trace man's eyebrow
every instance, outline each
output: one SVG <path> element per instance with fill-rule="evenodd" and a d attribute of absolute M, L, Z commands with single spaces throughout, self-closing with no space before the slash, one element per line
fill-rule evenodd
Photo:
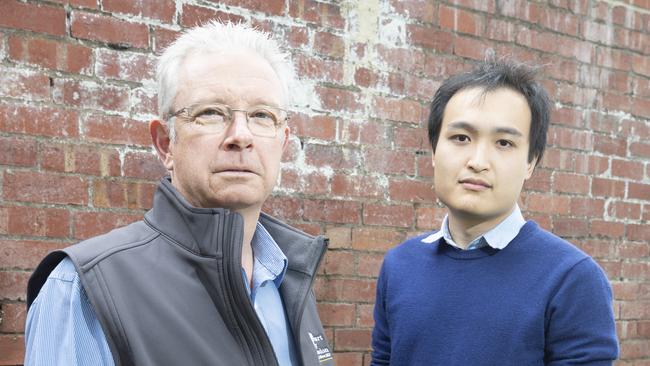
<path fill-rule="evenodd" d="M 471 124 L 467 122 L 463 121 L 455 121 L 457 122 L 453 122 L 448 125 L 448 128 L 453 129 L 462 129 L 467 130 L 471 132 L 477 132 L 478 130 Z"/>
<path fill-rule="evenodd" d="M 518 130 L 514 128 L 508 127 L 499 127 L 495 129 L 494 132 L 498 134 L 508 134 L 513 135 L 519 137 L 523 137 L 523 134 Z"/>

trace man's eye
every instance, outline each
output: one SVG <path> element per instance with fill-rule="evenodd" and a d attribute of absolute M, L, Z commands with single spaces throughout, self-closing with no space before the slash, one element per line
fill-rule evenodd
<path fill-rule="evenodd" d="M 205 109 L 201 109 L 197 114 L 196 117 L 223 117 L 225 116 L 225 112 L 221 109 L 217 108 L 203 108 Z"/>
<path fill-rule="evenodd" d="M 469 142 L 469 137 L 465 135 L 455 135 L 451 137 L 451 140 L 464 143 L 467 142 Z"/>
<path fill-rule="evenodd" d="M 512 142 L 507 140 L 498 140 L 497 142 L 498 146 L 503 147 L 509 147 L 514 146 Z"/>
<path fill-rule="evenodd" d="M 266 119 L 273 120 L 275 119 L 273 114 L 271 112 L 264 110 L 258 110 L 258 111 L 251 112 L 249 116 L 250 118 L 261 119 Z"/>

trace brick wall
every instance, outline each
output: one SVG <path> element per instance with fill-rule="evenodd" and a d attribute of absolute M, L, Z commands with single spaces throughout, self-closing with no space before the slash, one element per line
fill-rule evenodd
<path fill-rule="evenodd" d="M 294 134 L 283 164 L 279 186 L 265 209 L 311 233 L 327 234 L 332 242 L 316 284 L 320 311 L 339 365 L 367 365 L 375 281 L 384 251 L 408 236 L 437 227 L 444 213 L 431 189 L 432 171 L 424 122 L 433 92 L 445 76 L 468 68 L 490 48 L 501 54 L 545 64 L 544 83 L 555 101 L 546 157 L 527 186 L 521 202 L 527 216 L 578 245 L 597 259 L 612 280 L 622 353 L 619 365 L 650 365 L 650 35 L 650 2 L 646 0 L 605 1 L 583 0 L 518 1 L 514 0 L 368 0 L 364 1 L 266 0 L 48 0 L 0 0 L 0 309 L 0 365 L 22 364 L 26 280 L 43 254 L 138 219 L 150 205 L 155 181 L 163 172 L 150 147 L 146 122 L 156 114 L 153 72 L 154 56 L 183 29 L 208 19 L 243 21 L 273 32 L 291 49 L 298 72 L 305 79 L 291 124 Z"/>

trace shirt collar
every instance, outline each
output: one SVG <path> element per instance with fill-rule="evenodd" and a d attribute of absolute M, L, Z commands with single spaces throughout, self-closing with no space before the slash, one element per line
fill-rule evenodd
<path fill-rule="evenodd" d="M 277 288 L 279 288 L 282 282 L 288 266 L 288 260 L 275 241 L 261 223 L 257 222 L 256 230 L 251 242 L 254 258 L 253 281 L 253 288 L 255 289 L 265 281 L 270 280 L 274 281 Z"/>
<path fill-rule="evenodd" d="M 495 227 L 472 241 L 473 243 L 484 239 L 487 245 L 495 249 L 503 249 L 516 237 L 520 230 L 525 225 L 525 220 L 517 203 L 511 214 L 507 217 Z M 442 225 L 440 230 L 420 240 L 424 243 L 432 243 L 442 238 L 450 245 L 460 248 L 452 239 L 448 226 L 448 214 L 443 219 Z M 478 246 L 472 245 L 475 249 Z"/>

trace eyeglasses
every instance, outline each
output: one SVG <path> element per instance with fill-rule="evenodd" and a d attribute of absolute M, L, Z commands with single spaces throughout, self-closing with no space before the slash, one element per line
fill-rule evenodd
<path fill-rule="evenodd" d="M 219 133 L 226 129 L 233 119 L 233 112 L 243 112 L 246 117 L 247 125 L 252 134 L 261 137 L 277 137 L 277 131 L 288 119 L 286 110 L 278 107 L 273 107 L 262 105 L 254 106 L 247 109 L 235 109 L 223 104 L 199 104 L 183 108 L 169 115 L 169 118 L 180 116 L 185 117 L 189 123 L 193 124 L 203 132 L 210 133 Z M 285 118 L 280 118 L 283 113 Z"/>

